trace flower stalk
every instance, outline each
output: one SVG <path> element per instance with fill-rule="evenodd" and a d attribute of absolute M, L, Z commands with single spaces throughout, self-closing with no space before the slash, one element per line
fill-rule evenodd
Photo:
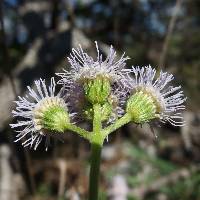
<path fill-rule="evenodd" d="M 112 124 L 104 129 L 102 132 L 104 136 L 104 138 L 108 138 L 106 137 L 111 133 L 115 131 L 124 125 L 129 123 L 131 121 L 132 117 L 127 113 L 122 117 L 120 118 Z"/>
<path fill-rule="evenodd" d="M 66 124 L 65 129 L 66 131 L 69 130 L 74 132 L 78 134 L 79 136 L 84 138 L 85 139 L 90 141 L 91 137 L 92 137 L 92 133 L 73 124 Z"/>
<path fill-rule="evenodd" d="M 91 164 L 90 168 L 89 185 L 89 200 L 98 200 L 98 188 L 99 178 L 100 168 L 101 152 L 102 146 L 101 144 L 93 143 L 92 142 L 91 149 L 91 161 L 90 159 Z"/>
<path fill-rule="evenodd" d="M 103 136 L 102 132 L 101 113 L 101 107 L 99 104 L 95 104 L 93 107 L 94 111 L 93 126 L 93 137 L 91 141 L 91 163 L 90 170 L 89 189 L 89 200 L 93 200 L 98 199 L 98 189 L 99 181 L 100 165 L 101 155 L 101 151 L 103 144 L 104 139 Z"/>

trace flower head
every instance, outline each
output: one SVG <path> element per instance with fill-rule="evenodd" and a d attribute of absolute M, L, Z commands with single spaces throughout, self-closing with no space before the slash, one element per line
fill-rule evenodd
<path fill-rule="evenodd" d="M 185 109 L 184 103 L 186 99 L 180 86 L 174 87 L 168 84 L 174 79 L 173 75 L 166 72 L 161 71 L 159 76 L 157 79 L 155 78 L 156 74 L 156 70 L 150 66 L 139 68 L 141 67 L 133 67 L 130 69 L 125 70 L 128 76 L 127 80 L 127 84 L 131 95 L 128 101 L 126 110 L 131 113 L 136 123 L 142 123 L 149 122 L 154 119 L 158 119 L 162 122 L 167 122 L 167 121 L 171 124 L 175 126 L 180 126 L 184 125 L 183 117 L 181 115 L 181 110 Z M 133 72 L 133 77 L 130 76 Z"/>
<path fill-rule="evenodd" d="M 117 59 L 117 55 L 115 51 L 111 45 L 107 58 L 103 61 L 103 56 L 100 52 L 97 42 L 96 42 L 97 58 L 95 61 L 93 58 L 83 51 L 82 47 L 80 45 L 78 49 L 73 48 L 72 52 L 68 58 L 71 68 L 68 72 L 65 68 L 63 73 L 58 73 L 56 74 L 62 78 L 58 82 L 58 84 L 63 84 L 69 95 L 68 101 L 74 105 L 74 101 L 73 99 L 77 97 L 83 101 L 78 102 L 78 106 L 85 105 L 89 103 L 91 106 L 95 104 L 99 104 L 103 105 L 109 103 L 108 100 L 112 98 L 114 93 L 119 90 L 120 95 L 115 95 L 116 98 L 120 97 L 122 92 L 124 92 L 121 82 L 125 79 L 125 74 L 123 71 L 125 65 L 125 61 L 130 58 L 123 56 L 122 54 L 121 58 Z M 120 98 L 116 101 L 120 103 L 121 99 Z M 84 110 L 83 106 L 80 110 Z M 76 113 L 80 111 L 75 110 Z M 77 107 L 76 105 L 72 107 Z M 84 95 L 84 97 L 80 96 Z"/>
<path fill-rule="evenodd" d="M 57 73 L 57 75 L 61 77 L 61 79 L 58 83 L 67 85 L 66 86 L 66 87 L 70 86 L 75 82 L 84 83 L 86 79 L 87 80 L 94 79 L 98 77 L 104 78 L 109 80 L 112 84 L 113 83 L 121 79 L 123 75 L 122 71 L 125 65 L 126 65 L 125 61 L 129 59 L 129 57 L 124 57 L 125 53 L 123 54 L 119 60 L 116 60 L 117 56 L 116 52 L 112 46 L 111 46 L 107 57 L 104 61 L 102 53 L 101 55 L 99 49 L 97 42 L 96 42 L 97 58 L 95 61 L 93 58 L 83 51 L 83 50 L 80 44 L 78 49 L 72 48 L 72 52 L 68 58 L 68 60 L 71 65 L 71 70 L 68 71 L 64 69 L 62 73 Z"/>
<path fill-rule="evenodd" d="M 15 101 L 17 105 L 16 110 L 12 111 L 14 117 L 18 117 L 20 119 L 14 124 L 10 124 L 11 128 L 15 128 L 20 129 L 15 132 L 18 132 L 17 138 L 15 142 L 22 140 L 23 141 L 22 145 L 25 147 L 29 146 L 30 147 L 34 147 L 34 151 L 41 142 L 43 137 L 46 137 L 45 145 L 47 150 L 49 144 L 50 134 L 53 136 L 54 134 L 51 132 L 63 132 L 65 127 L 66 123 L 68 123 L 70 119 L 70 115 L 68 113 L 68 109 L 62 94 L 62 90 L 55 96 L 55 86 L 56 86 L 54 78 L 51 78 L 51 82 L 50 87 L 47 88 L 46 83 L 45 85 L 45 80 L 40 79 L 40 80 L 35 81 L 36 90 L 35 91 L 28 86 L 28 92 L 29 90 L 28 96 L 24 97 L 17 97 L 20 99 L 17 101 Z"/>

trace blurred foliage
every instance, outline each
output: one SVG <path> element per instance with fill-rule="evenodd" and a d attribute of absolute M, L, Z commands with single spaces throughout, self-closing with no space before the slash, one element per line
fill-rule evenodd
<path fill-rule="evenodd" d="M 105 0 L 101 1 L 95 0 L 90 0 L 86 1 L 82 0 L 60 1 L 58 5 L 52 1 L 52 6 L 56 8 L 56 13 L 46 10 L 42 12 L 21 16 L 17 12 L 22 6 L 30 1 L 18 1 L 6 0 L 4 5 L 5 9 L 5 28 L 11 63 L 9 66 L 13 68 L 24 53 L 24 49 L 27 48 L 30 42 L 39 35 L 42 35 L 44 31 L 48 31 L 52 28 L 51 24 L 54 22 L 56 17 L 61 21 L 72 19 L 71 12 L 73 13 L 74 21 L 75 26 L 83 30 L 88 36 L 94 40 L 100 40 L 109 44 L 111 43 L 121 51 L 125 51 L 133 59 L 128 62 L 134 65 L 143 65 L 152 64 L 157 66 L 162 48 L 163 42 L 166 35 L 170 19 L 173 14 L 175 3 L 173 0 L 135 0 L 137 1 L 125 0 L 121 1 L 117 0 Z M 176 26 L 171 37 L 165 65 L 159 67 L 167 67 L 171 71 L 178 75 L 179 79 L 179 83 L 183 84 L 188 96 L 193 97 L 200 89 L 200 80 L 198 75 L 200 72 L 199 62 L 200 38 L 199 33 L 200 29 L 199 22 L 199 0 L 188 1 L 183 0 L 180 11 L 178 13 Z M 189 104 L 191 109 L 196 109 L 200 100 L 199 95 L 194 98 L 190 98 Z M 4 56 L 1 53 L 0 60 L 0 64 L 6 69 Z M 32 19 L 35 14 L 35 21 L 27 21 Z M 68 7 L 72 8 L 70 13 Z M 47 1 L 41 0 L 42 3 Z"/>
<path fill-rule="evenodd" d="M 151 185 L 157 182 L 162 177 L 168 177 L 168 175 L 175 173 L 182 169 L 182 166 L 175 165 L 170 162 L 164 160 L 154 155 L 149 155 L 147 151 L 136 146 L 134 146 L 127 141 L 123 143 L 123 152 L 128 156 L 129 162 L 129 166 L 125 172 L 118 169 L 119 165 L 116 165 L 106 173 L 109 180 L 111 181 L 112 177 L 118 172 L 118 174 L 122 173 L 126 178 L 128 184 L 131 189 L 142 187 L 146 188 L 151 187 Z M 159 199 L 158 197 L 160 194 L 165 195 L 166 199 L 175 200 L 186 200 L 191 199 L 198 200 L 200 197 L 200 178 L 199 169 L 193 173 L 191 169 L 191 174 L 187 177 L 180 177 L 175 179 L 175 183 L 170 182 L 167 184 L 161 185 L 157 187 L 156 191 L 147 193 L 146 195 L 148 200 Z M 141 199 L 134 196 L 130 194 L 128 199 L 132 200 L 136 200 Z M 149 170 L 146 174 L 143 170 L 148 166 Z M 145 174 L 143 178 L 141 178 L 143 173 Z"/>
<path fill-rule="evenodd" d="M 200 199 L 200 176 L 198 171 L 197 173 L 191 174 L 193 175 L 189 178 L 185 180 L 180 180 L 175 183 L 175 184 L 167 186 L 160 188 L 159 192 L 161 192 L 165 194 L 170 198 L 168 199 L 175 200 L 179 199 L 181 200 L 196 199 L 196 200 Z"/>

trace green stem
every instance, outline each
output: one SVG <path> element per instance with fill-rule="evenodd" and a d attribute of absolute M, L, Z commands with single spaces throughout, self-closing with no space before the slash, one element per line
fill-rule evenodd
<path fill-rule="evenodd" d="M 82 137 L 88 140 L 90 140 L 92 136 L 92 133 L 85 130 L 73 124 L 66 124 L 66 130 L 70 130 L 78 134 Z"/>
<path fill-rule="evenodd" d="M 100 169 L 101 151 L 103 144 L 105 138 L 112 132 L 116 130 L 122 126 L 130 122 L 132 118 L 129 114 L 126 114 L 115 122 L 115 123 L 102 130 L 102 126 L 101 111 L 102 107 L 98 104 L 94 104 L 93 107 L 94 114 L 93 121 L 93 132 L 89 132 L 73 124 L 66 124 L 65 128 L 72 131 L 89 140 L 91 144 L 91 165 L 90 169 L 89 190 L 89 200 L 98 200 L 98 193 L 99 177 Z"/>
<path fill-rule="evenodd" d="M 99 178 L 100 166 L 101 154 L 101 150 L 102 146 L 95 143 L 93 143 L 91 147 L 91 152 L 92 150 L 91 157 L 91 166 L 90 171 L 89 188 L 89 200 L 98 200 L 98 188 Z"/>
<path fill-rule="evenodd" d="M 89 200 L 98 200 L 98 191 L 99 179 L 100 167 L 101 153 L 101 149 L 103 145 L 104 138 L 103 137 L 102 131 L 101 114 L 101 106 L 98 104 L 94 104 L 96 105 L 93 105 L 94 114 L 93 123 L 93 132 L 91 140 L 91 165 L 90 170 L 89 189 Z"/>
<path fill-rule="evenodd" d="M 132 118 L 131 117 L 129 114 L 125 114 L 124 116 L 120 118 L 115 122 L 113 123 L 115 124 L 112 124 L 104 129 L 103 132 L 104 138 L 105 138 L 112 132 L 113 132 L 122 126 L 130 122 Z"/>
<path fill-rule="evenodd" d="M 96 134 L 100 134 L 101 128 L 102 130 L 101 115 L 101 106 L 98 104 L 94 104 L 96 105 L 93 105 L 94 114 L 93 123 L 93 132 Z"/>

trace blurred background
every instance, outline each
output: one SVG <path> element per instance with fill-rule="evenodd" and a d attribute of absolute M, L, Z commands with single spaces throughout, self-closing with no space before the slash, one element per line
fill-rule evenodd
<path fill-rule="evenodd" d="M 187 124 L 182 128 L 175 128 L 167 124 L 161 127 L 155 128 L 156 138 L 148 126 L 138 127 L 132 124 L 125 126 L 110 136 L 108 141 L 103 148 L 102 157 L 100 185 L 100 200 L 200 200 L 200 194 L 200 94 L 200 0 L 194 0 L 0 0 L 0 7 L 0 200 L 72 200 L 87 199 L 90 148 L 88 143 L 71 132 L 64 135 L 64 143 L 53 140 L 47 153 L 43 144 L 35 151 L 22 148 L 20 143 L 13 143 L 15 136 L 14 131 L 10 129 L 8 124 L 12 122 L 11 111 L 14 106 L 13 100 L 18 96 L 26 94 L 26 85 L 32 85 L 34 80 L 40 77 L 49 79 L 55 72 L 59 72 L 65 67 L 69 67 L 66 57 L 68 56 L 71 49 L 79 44 L 91 55 L 96 56 L 94 41 L 98 41 L 102 53 L 106 56 L 108 52 L 110 43 L 114 45 L 120 55 L 124 52 L 133 59 L 128 61 L 128 66 L 135 65 L 141 66 L 150 64 L 160 69 L 166 70 L 176 75 L 176 85 L 181 84 L 187 97 L 187 109 L 184 114 Z M 81 125 L 87 128 L 87 123 Z"/>

